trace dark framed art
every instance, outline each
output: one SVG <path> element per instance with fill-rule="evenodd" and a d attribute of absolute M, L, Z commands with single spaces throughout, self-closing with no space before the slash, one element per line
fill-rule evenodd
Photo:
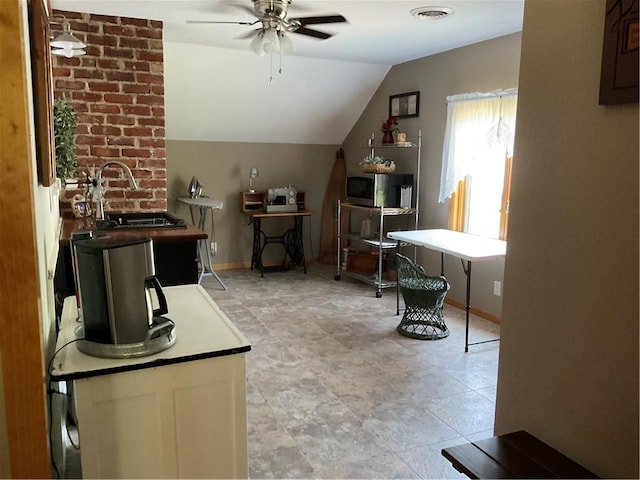
<path fill-rule="evenodd" d="M 599 104 L 603 105 L 612 104 L 637 103 L 639 99 L 638 87 L 639 51 L 639 0 L 607 0 L 606 5 L 600 87 Z"/>
<path fill-rule="evenodd" d="M 414 92 L 411 92 L 394 95 L 389 96 L 389 116 L 400 118 L 419 117 L 419 102 L 420 94 L 419 90 Z"/>
<path fill-rule="evenodd" d="M 51 58 L 49 43 L 49 26 L 47 4 L 44 0 L 37 0 L 29 2 L 29 16 L 31 47 L 35 123 L 37 168 L 39 183 L 46 187 L 54 183 L 56 178 L 55 149 L 53 126 L 53 88 Z"/>

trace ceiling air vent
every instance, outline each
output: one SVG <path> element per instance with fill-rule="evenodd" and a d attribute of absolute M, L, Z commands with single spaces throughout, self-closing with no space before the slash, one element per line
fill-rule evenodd
<path fill-rule="evenodd" d="M 454 10 L 448 7 L 428 6 L 416 8 L 410 11 L 411 14 L 421 19 L 430 20 L 438 20 L 444 18 L 453 14 Z"/>

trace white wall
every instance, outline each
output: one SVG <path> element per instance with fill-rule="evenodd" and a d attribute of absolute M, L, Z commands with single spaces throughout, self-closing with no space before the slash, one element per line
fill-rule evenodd
<path fill-rule="evenodd" d="M 375 133 L 378 143 L 380 139 L 380 126 L 387 117 L 389 96 L 403 92 L 420 91 L 420 117 L 399 119 L 400 130 L 408 133 L 408 139 L 416 143 L 418 131 L 422 130 L 422 147 L 420 190 L 420 213 L 419 228 L 447 228 L 448 214 L 448 203 L 438 204 L 443 140 L 446 121 L 446 96 L 455 94 L 478 91 L 487 91 L 518 86 L 521 33 L 516 33 L 394 66 L 380 86 L 344 143 L 348 175 L 359 172 L 358 162 L 369 152 L 364 147 L 371 134 Z M 472 305 L 499 318 L 501 309 L 501 298 L 493 295 L 493 280 L 502 281 L 504 264 L 502 260 L 473 264 Z M 445 264 L 445 273 L 452 286 L 448 296 L 464 303 L 466 280 L 458 258 L 447 256 Z M 415 173 L 415 151 L 396 150 L 381 151 L 385 156 L 394 160 L 397 165 L 396 173 Z M 419 262 L 431 273 L 440 274 L 440 254 L 419 248 Z"/>
<path fill-rule="evenodd" d="M 341 143 L 388 70 L 388 66 L 288 56 L 282 58 L 282 74 L 278 73 L 280 56 L 273 56 L 273 81 L 270 81 L 270 56 L 259 57 L 251 51 L 225 49 L 192 44 L 173 43 L 164 41 L 166 138 L 172 140 L 313 144 L 336 145 Z"/>
<path fill-rule="evenodd" d="M 556 1 L 528 0 L 525 5 L 515 157 L 511 201 L 511 220 L 506 264 L 495 429 L 497 435 L 523 428 L 605 478 L 639 478 L 638 320 L 638 203 L 639 155 L 638 104 L 598 106 L 605 0 Z"/>

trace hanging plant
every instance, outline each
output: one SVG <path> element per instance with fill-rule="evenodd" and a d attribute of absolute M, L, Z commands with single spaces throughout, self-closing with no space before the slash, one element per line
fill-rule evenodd
<path fill-rule="evenodd" d="M 78 166 L 75 151 L 75 129 L 77 125 L 77 119 L 75 110 L 70 100 L 66 99 L 56 99 L 54 103 L 54 136 L 55 142 L 56 174 L 64 183 L 66 180 L 75 176 Z"/>

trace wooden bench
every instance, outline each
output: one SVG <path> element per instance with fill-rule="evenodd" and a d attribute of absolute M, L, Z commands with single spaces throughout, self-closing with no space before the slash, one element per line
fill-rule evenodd
<path fill-rule="evenodd" d="M 455 469 L 473 479 L 532 478 L 542 479 L 559 478 L 588 479 L 599 477 L 551 447 L 524 431 L 511 433 L 457 446 L 442 449 L 441 454 L 450 461 Z"/>

